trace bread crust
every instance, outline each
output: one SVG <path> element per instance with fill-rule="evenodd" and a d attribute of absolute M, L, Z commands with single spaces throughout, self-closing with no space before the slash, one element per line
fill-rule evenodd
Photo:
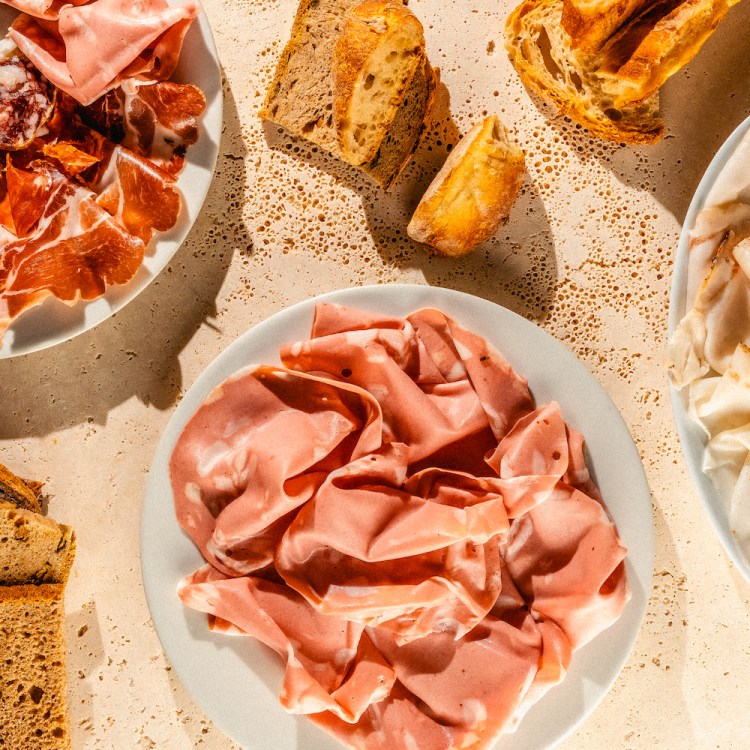
<path fill-rule="evenodd" d="M 351 164 L 359 165 L 373 160 L 386 133 L 406 95 L 412 80 L 425 58 L 423 26 L 410 10 L 400 2 L 392 0 L 366 0 L 353 8 L 346 19 L 335 48 L 332 64 L 334 88 L 334 124 L 342 157 Z M 377 68 L 390 53 L 398 58 L 404 53 L 404 49 L 393 47 L 397 37 L 408 44 L 406 52 L 409 56 L 404 62 L 401 80 L 395 80 L 377 103 L 382 120 L 368 139 L 368 144 L 358 144 L 354 130 L 359 114 L 356 110 L 359 99 L 368 82 L 366 78 L 382 71 Z"/>
<path fill-rule="evenodd" d="M 40 509 L 38 498 L 41 487 L 40 483 L 28 483 L 18 477 L 6 467 L 0 463 L 0 500 L 8 501 L 17 507 L 26 509 L 39 513 Z"/>
<path fill-rule="evenodd" d="M 515 67 L 525 85 L 543 99 L 551 102 L 564 114 L 585 127 L 595 135 L 606 140 L 635 144 L 649 144 L 658 141 L 664 134 L 664 125 L 658 114 L 658 93 L 620 109 L 616 109 L 613 102 L 602 95 L 599 81 L 585 69 L 575 65 L 576 57 L 571 45 L 570 38 L 561 26 L 562 0 L 524 0 L 510 15 L 506 24 L 506 48 Z M 542 33 L 548 36 L 551 44 L 551 55 L 559 69 L 560 76 L 554 75 L 547 65 L 545 55 L 537 41 Z"/>
<path fill-rule="evenodd" d="M 563 0 L 561 22 L 562 26 L 570 36 L 572 48 L 591 53 L 597 52 L 622 24 L 622 23 L 644 8 L 644 0 Z"/>
<path fill-rule="evenodd" d="M 492 115 L 474 126 L 453 150 L 420 202 L 407 228 L 410 237 L 431 247 L 437 254 L 453 257 L 465 255 L 490 238 L 507 219 L 525 177 L 525 162 L 523 150 L 508 139 L 505 129 L 496 116 Z"/>

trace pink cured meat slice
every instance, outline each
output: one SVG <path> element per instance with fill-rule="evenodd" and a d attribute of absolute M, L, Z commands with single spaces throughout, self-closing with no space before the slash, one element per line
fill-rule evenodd
<path fill-rule="evenodd" d="M 317 307 L 312 339 L 281 348 L 281 360 L 288 368 L 308 372 L 320 372 L 364 388 L 378 400 L 384 415 L 384 441 L 405 443 L 409 450 L 409 463 L 417 462 L 448 446 L 488 428 L 501 433 L 522 415 L 534 408 L 525 380 L 518 377 L 496 351 L 490 349 L 483 340 L 469 333 L 437 311 L 421 311 L 403 320 L 355 316 L 354 329 L 337 331 L 336 324 L 344 320 L 346 313 L 336 306 L 323 304 Z M 378 328 L 365 327 L 374 321 Z M 315 337 L 320 330 L 326 334 Z"/>
<path fill-rule="evenodd" d="M 282 704 L 290 712 L 304 714 L 330 711 L 344 721 L 356 722 L 371 703 L 382 699 L 389 693 L 395 679 L 393 671 L 374 648 L 369 637 L 362 632 L 364 627 L 340 618 L 320 616 L 312 610 L 305 600 L 288 587 L 254 577 L 226 578 L 207 565 L 181 583 L 179 594 L 184 603 L 197 610 L 209 612 L 217 618 L 213 629 L 253 636 L 276 651 L 287 663 L 280 697 Z M 230 623 L 234 629 L 226 629 L 226 623 Z"/>
<path fill-rule="evenodd" d="M 627 551 L 620 541 L 616 529 L 600 503 L 579 491 L 561 483 L 550 497 L 513 522 L 505 557 L 509 573 L 531 609 L 556 623 L 567 636 L 574 648 L 579 648 L 616 621 L 629 597 L 624 561 Z"/>
<path fill-rule="evenodd" d="M 86 106 L 127 79 L 164 80 L 170 77 L 176 66 L 185 34 L 190 24 L 197 14 L 197 5 L 191 0 L 170 6 L 165 0 L 146 0 L 131 3 L 120 0 L 95 0 L 81 5 L 40 4 L 42 19 L 57 15 L 51 20 L 40 20 L 24 13 L 13 22 L 8 36 L 50 82 Z"/>
<path fill-rule="evenodd" d="M 272 563 L 275 548 L 291 519 L 289 515 L 312 497 L 331 469 L 324 461 L 331 460 L 333 469 L 360 453 L 380 448 L 380 413 L 375 401 L 359 389 L 272 367 L 260 367 L 234 377 L 219 386 L 187 425 L 172 455 L 170 470 L 178 521 L 199 547 L 205 558 L 213 565 L 231 575 L 246 574 Z M 345 440 L 352 435 L 354 444 Z"/>

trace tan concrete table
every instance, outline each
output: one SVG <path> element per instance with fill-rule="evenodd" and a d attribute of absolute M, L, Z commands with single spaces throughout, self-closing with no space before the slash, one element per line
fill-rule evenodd
<path fill-rule="evenodd" d="M 489 0 L 411 0 L 410 6 L 425 23 L 430 58 L 443 72 L 435 126 L 392 193 L 386 196 L 371 182 L 259 121 L 256 113 L 291 24 L 294 0 L 204 0 L 225 70 L 225 121 L 216 176 L 202 215 L 168 267 L 140 297 L 99 327 L 55 349 L 0 362 L 0 461 L 47 483 L 53 517 L 76 527 L 79 552 L 66 600 L 72 733 L 76 748 L 233 748 L 233 744 L 203 715 L 173 675 L 149 619 L 139 569 L 139 524 L 146 476 L 156 443 L 180 396 L 218 353 L 246 329 L 287 305 L 321 292 L 360 284 L 404 281 L 451 287 L 490 299 L 517 311 L 566 343 L 593 372 L 623 413 L 641 453 L 653 495 L 656 554 L 653 591 L 639 640 L 613 691 L 565 748 L 750 748 L 747 681 L 750 674 L 750 587 L 735 571 L 710 528 L 688 474 L 672 421 L 664 352 L 671 271 L 680 224 L 699 179 L 718 146 L 750 111 L 749 3 L 737 5 L 695 61 L 666 85 L 662 100 L 669 135 L 655 147 L 628 148 L 595 141 L 530 98 L 503 51 L 502 25 L 512 3 Z M 431 258 L 405 237 L 405 225 L 419 195 L 460 133 L 491 111 L 498 113 L 526 150 L 529 177 L 508 225 L 477 253 L 458 261 Z"/>

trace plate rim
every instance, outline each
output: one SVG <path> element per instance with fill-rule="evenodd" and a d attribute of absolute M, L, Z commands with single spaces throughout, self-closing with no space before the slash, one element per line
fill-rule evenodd
<path fill-rule="evenodd" d="M 332 301 L 367 308 L 371 298 L 386 293 L 415 298 L 406 306 L 413 311 L 427 305 L 422 298 L 436 297 L 449 306 L 466 304 L 476 309 L 493 310 L 502 318 L 513 321 L 527 333 L 533 330 L 544 339 L 555 354 L 554 359 L 568 359 L 572 367 L 584 375 L 583 380 L 593 387 L 596 398 L 608 404 L 607 415 L 626 440 L 625 449 L 631 454 L 622 463 L 638 469 L 629 486 L 629 495 L 638 499 L 642 506 L 635 515 L 638 520 L 638 560 L 628 557 L 626 563 L 631 587 L 638 586 L 620 621 L 577 652 L 571 670 L 583 665 L 583 653 L 594 654 L 591 647 L 610 633 L 610 641 L 619 626 L 628 628 L 624 637 L 616 641 L 619 657 L 593 680 L 580 679 L 578 702 L 586 702 L 585 708 L 550 740 L 531 745 L 513 743 L 523 732 L 505 735 L 496 746 L 498 750 L 513 750 L 517 747 L 552 748 L 565 740 L 587 720 L 609 692 L 627 662 L 641 629 L 652 585 L 654 559 L 653 522 L 650 490 L 640 456 L 624 419 L 603 387 L 568 347 L 535 324 L 496 303 L 459 291 L 419 284 L 375 284 L 331 291 L 282 308 L 242 333 L 201 371 L 171 416 L 159 440 L 148 475 L 141 517 L 141 570 L 145 595 L 154 626 L 166 656 L 191 697 L 217 726 L 244 747 L 247 736 L 240 736 L 227 727 L 226 717 L 217 717 L 214 711 L 215 698 L 196 691 L 195 686 L 201 680 L 192 673 L 193 660 L 174 655 L 177 646 L 170 642 L 162 606 L 167 583 L 158 570 L 153 571 L 152 550 L 164 540 L 159 529 L 149 528 L 150 518 L 163 495 L 162 489 L 170 495 L 164 513 L 192 547 L 198 564 L 203 560 L 191 541 L 177 525 L 170 489 L 159 487 L 160 471 L 166 469 L 168 482 L 168 459 L 182 428 L 214 386 L 250 362 L 241 358 L 248 341 L 266 336 L 275 327 L 310 311 L 318 301 Z M 539 706 L 549 706 L 554 689 L 533 706 L 520 726 L 531 725 L 533 712 L 539 713 Z M 175 594 L 172 599 L 182 610 L 185 620 L 189 618 Z M 326 735 L 334 747 L 341 747 L 336 740 Z M 176 591 L 176 583 L 171 580 L 172 591 Z M 427 301 L 438 308 L 442 304 Z M 351 298 L 365 297 L 361 302 Z M 283 341 L 276 340 L 276 349 Z M 306 318 L 309 331 L 310 316 Z M 633 528 L 632 539 L 637 539 Z M 521 371 L 524 377 L 531 374 Z"/>
<path fill-rule="evenodd" d="M 746 581 L 750 584 L 750 560 L 742 550 L 732 533 L 725 502 L 709 477 L 703 471 L 701 467 L 707 442 L 705 433 L 688 415 L 688 389 L 677 390 L 670 380 L 669 387 L 673 417 L 675 422 L 683 455 L 693 482 L 704 510 L 716 535 L 729 558 Z M 744 136 L 750 131 L 750 116 L 748 116 L 733 131 L 719 148 L 706 169 L 692 198 L 681 229 L 675 256 L 669 302 L 667 342 L 671 339 L 685 313 L 690 234 L 710 192 L 724 168 L 732 158 Z"/>
<path fill-rule="evenodd" d="M 200 36 L 195 42 L 204 44 L 214 65 L 206 75 L 212 79 L 213 97 L 208 103 L 200 124 L 204 141 L 200 148 L 205 162 L 205 179 L 200 182 L 197 190 L 186 193 L 186 184 L 193 184 L 193 180 L 187 180 L 185 170 L 179 174 L 176 184 L 182 196 L 182 207 L 176 226 L 166 232 L 157 233 L 146 248 L 144 260 L 133 278 L 125 284 L 107 286 L 104 294 L 91 301 L 79 300 L 70 305 L 51 296 L 27 311 L 40 317 L 53 310 L 62 315 L 70 314 L 73 309 L 84 316 L 76 324 L 61 325 L 59 331 L 50 336 L 38 336 L 24 343 L 7 343 L 15 322 L 29 320 L 24 313 L 13 321 L 0 339 L 0 360 L 36 353 L 65 343 L 93 329 L 121 311 L 149 287 L 174 257 L 185 242 L 201 212 L 214 178 L 219 152 L 224 110 L 221 64 L 212 30 L 201 0 L 196 0 L 199 12 L 185 39 L 197 29 Z M 159 243 L 174 243 L 174 249 L 158 257 Z M 197 147 L 193 146 L 188 152 L 186 167 L 198 163 L 190 159 L 196 157 Z M 85 312 L 94 305 L 98 307 L 110 306 L 108 310 L 98 310 L 89 318 Z M 21 12 L 9 6 L 0 5 L 0 12 L 12 14 Z M 168 0 L 171 5 L 176 0 Z"/>

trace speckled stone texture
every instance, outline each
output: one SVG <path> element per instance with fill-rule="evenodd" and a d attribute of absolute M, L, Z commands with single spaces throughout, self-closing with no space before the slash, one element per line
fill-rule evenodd
<path fill-rule="evenodd" d="M 718 146 L 750 111 L 749 2 L 736 6 L 698 56 L 662 90 L 668 137 L 653 147 L 630 148 L 599 142 L 528 95 L 503 49 L 502 24 L 512 4 L 503 0 L 411 0 L 410 7 L 424 22 L 430 59 L 442 72 L 435 124 L 392 193 L 385 195 L 364 176 L 260 121 L 256 114 L 291 25 L 295 0 L 205 0 L 225 73 L 225 121 L 216 176 L 202 214 L 168 268 L 136 300 L 96 329 L 53 349 L 0 363 L 0 460 L 24 476 L 46 481 L 51 515 L 77 529 L 78 553 L 66 600 L 71 716 L 76 748 L 236 748 L 196 707 L 170 670 L 149 618 L 139 568 L 139 519 L 146 474 L 160 434 L 182 394 L 213 358 L 243 331 L 291 303 L 325 291 L 361 284 L 400 281 L 451 287 L 490 299 L 517 311 L 566 343 L 594 373 L 621 410 L 640 450 L 653 494 L 656 552 L 654 587 L 643 628 L 626 668 L 603 703 L 564 748 L 750 748 L 746 682 L 750 671 L 750 588 L 734 569 L 712 532 L 687 473 L 671 415 L 665 361 L 666 316 L 673 258 L 681 223 L 696 185 Z M 487 113 L 497 113 L 527 152 L 528 180 L 506 226 L 476 253 L 460 260 L 432 258 L 406 237 L 405 225 L 419 197 L 459 135 Z"/>

